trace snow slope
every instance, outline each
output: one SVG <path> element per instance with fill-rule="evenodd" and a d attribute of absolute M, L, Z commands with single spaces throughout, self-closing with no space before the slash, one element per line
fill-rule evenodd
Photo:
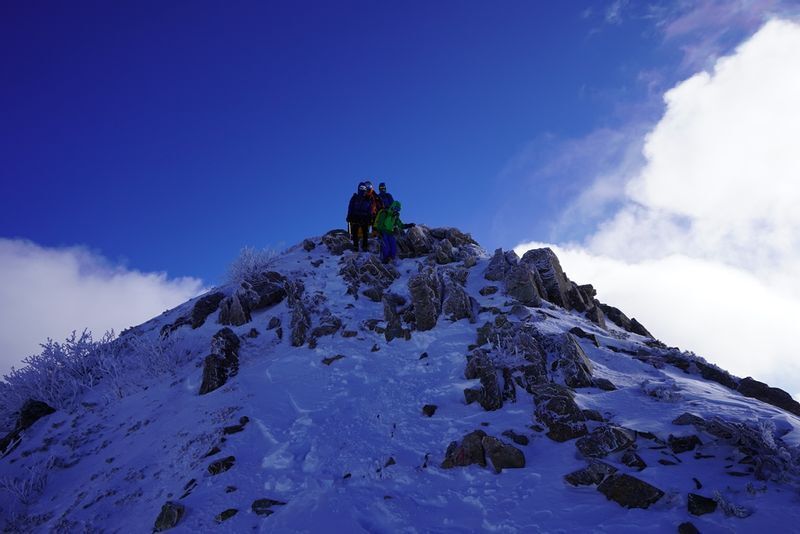
<path fill-rule="evenodd" d="M 20 445 L 0 460 L 2 511 L 7 531 L 42 532 L 150 532 L 165 501 L 179 502 L 186 510 L 174 532 L 598 532 L 675 532 L 679 524 L 690 521 L 702 532 L 790 532 L 800 526 L 800 502 L 795 478 L 787 476 L 783 482 L 756 480 L 733 446 L 691 427 L 671 424 L 683 412 L 770 428 L 788 449 L 800 445 L 800 418 L 670 365 L 659 368 L 619 350 L 651 350 L 646 339 L 611 325 L 605 331 L 581 315 L 545 302 L 530 318 L 542 332 L 563 333 L 576 326 L 598 338 L 599 346 L 587 339 L 579 340 L 598 378 L 608 378 L 618 389 L 610 392 L 593 387 L 575 389 L 578 406 L 599 411 L 608 422 L 659 437 L 697 433 L 704 445 L 692 452 L 673 454 L 653 440 L 637 439 L 637 452 L 649 467 L 639 472 L 615 462 L 617 467 L 663 490 L 666 496 L 647 509 L 626 509 L 591 487 L 572 487 L 563 476 L 587 465 L 572 441 L 561 443 L 549 439 L 533 416 L 534 400 L 523 388 L 517 388 L 517 399 L 492 412 L 465 402 L 464 389 L 478 383 L 464 378 L 466 357 L 476 340 L 476 328 L 496 317 L 488 308 L 510 309 L 512 302 L 501 292 L 483 297 L 478 289 L 491 284 L 482 277 L 490 258 L 485 253 L 469 271 L 466 288 L 484 310 L 475 322 L 440 319 L 434 329 L 390 341 L 364 325 L 371 319 L 383 319 L 383 304 L 346 294 L 339 261 L 355 253 L 334 256 L 319 244 L 310 252 L 297 245 L 278 258 L 271 269 L 304 280 L 307 295 L 316 296 L 344 324 L 336 334 L 319 338 L 316 348 L 290 346 L 287 301 L 254 313 L 250 323 L 232 328 L 242 341 L 238 374 L 210 394 L 198 395 L 211 338 L 221 327 L 213 313 L 200 328 L 181 327 L 170 335 L 171 349 L 182 353 L 184 363 L 121 399 L 110 399 L 101 387 L 89 392 L 73 411 L 60 410 L 38 421 L 23 434 Z M 516 445 L 525 455 L 526 467 L 498 472 L 475 465 L 445 469 L 440 467 L 449 443 L 478 428 L 511 444 L 501 433 L 510 430 L 530 438 L 529 445 Z M 743 519 L 719 510 L 696 518 L 686 510 L 689 492 L 724 498 L 752 513 Z M 192 310 L 194 300 L 124 334 L 158 342 L 162 328 Z M 408 296 L 408 281 L 426 258 L 401 259 L 396 266 L 401 275 L 388 290 Z M 256 499 L 276 499 L 269 515 L 257 515 L 251 508 Z M 218 474 L 208 472 L 211 462 L 233 457 L 232 468 Z M 266 326 L 272 317 L 281 318 L 283 338 Z M 422 414 L 423 405 L 438 406 L 432 418 Z M 225 510 L 238 510 L 224 522 L 214 519 Z M 39 481 L 41 488 L 24 488 L 24 481 Z M 322 360 L 338 355 L 345 356 L 326 365 Z M 133 348 L 125 357 L 139 357 Z"/>

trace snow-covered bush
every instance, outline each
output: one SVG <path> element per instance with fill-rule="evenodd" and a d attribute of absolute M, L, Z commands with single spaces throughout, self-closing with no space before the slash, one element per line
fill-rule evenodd
<path fill-rule="evenodd" d="M 741 506 L 729 501 L 718 491 L 714 491 L 713 498 L 726 516 L 731 516 L 741 518 L 745 518 L 751 516 L 754 511 L 742 506 Z"/>
<path fill-rule="evenodd" d="M 237 284 L 249 279 L 263 271 L 269 269 L 275 262 L 279 255 L 275 249 L 266 248 L 259 250 L 253 247 L 243 247 L 238 257 L 231 264 L 228 268 L 226 279 L 228 283 Z"/>
<path fill-rule="evenodd" d="M 26 472 L 24 476 L 20 477 L 6 477 L 0 478 L 0 490 L 10 494 L 18 500 L 21 504 L 26 505 L 32 504 L 42 492 L 46 484 L 49 471 L 53 468 L 54 462 L 54 458 L 50 457 L 47 460 L 25 468 Z"/>
<path fill-rule="evenodd" d="M 675 402 L 681 400 L 683 396 L 679 393 L 680 389 L 674 380 L 668 379 L 661 381 L 653 381 L 646 379 L 640 385 L 642 391 L 648 395 L 659 400 L 670 402 Z"/>

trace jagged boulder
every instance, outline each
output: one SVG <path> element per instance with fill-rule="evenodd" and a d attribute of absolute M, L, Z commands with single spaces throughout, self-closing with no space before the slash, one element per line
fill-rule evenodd
<path fill-rule="evenodd" d="M 204 324 L 208 316 L 214 312 L 219 308 L 220 303 L 225 297 L 224 293 L 218 291 L 202 296 L 195 304 L 191 313 L 191 327 L 194 329 L 198 328 Z"/>
<path fill-rule="evenodd" d="M 594 384 L 592 376 L 592 366 L 590 361 L 575 337 L 568 333 L 551 337 L 549 344 L 551 363 L 551 370 L 554 378 L 566 385 L 573 388 L 584 387 L 592 387 Z"/>
<path fill-rule="evenodd" d="M 575 402 L 571 391 L 566 387 L 552 383 L 547 383 L 532 387 L 531 391 L 536 404 L 534 415 L 537 420 L 547 426 L 549 430 L 546 435 L 551 439 L 558 442 L 563 442 L 586 435 L 588 432 L 585 415 Z"/>
<path fill-rule="evenodd" d="M 365 287 L 375 292 L 375 297 L 370 296 L 371 300 L 379 302 L 383 291 L 389 287 L 400 275 L 393 266 L 385 264 L 374 254 L 344 256 L 340 261 L 340 268 L 339 273 L 347 286 L 347 293 L 357 299 L 361 287 Z"/>
<path fill-rule="evenodd" d="M 398 256 L 402 258 L 414 258 L 428 255 L 432 251 L 434 239 L 431 235 L 431 230 L 422 225 L 416 225 L 403 234 L 397 237 Z"/>
<path fill-rule="evenodd" d="M 693 493 L 688 493 L 687 506 L 689 513 L 696 516 L 712 513 L 717 510 L 718 503 L 713 499 Z"/>
<path fill-rule="evenodd" d="M 438 241 L 434 244 L 433 249 L 432 256 L 435 262 L 441 265 L 448 264 L 457 261 L 457 258 L 452 243 L 447 239 L 445 238 L 440 241 Z"/>
<path fill-rule="evenodd" d="M 44 417 L 57 411 L 45 402 L 32 399 L 28 399 L 21 407 L 19 413 L 14 429 L 0 440 L 0 454 L 4 454 L 14 448 L 18 445 L 20 436 L 23 431 L 31 427 L 35 422 Z"/>
<path fill-rule="evenodd" d="M 794 400 L 790 394 L 778 388 L 773 387 L 749 377 L 740 380 L 737 390 L 744 396 L 757 399 L 761 401 L 783 409 L 795 415 L 800 416 L 800 403 Z"/>
<path fill-rule="evenodd" d="M 545 293 L 543 296 L 549 301 L 561 307 L 568 309 L 572 309 L 570 296 L 574 297 L 573 293 L 579 293 L 569 280 L 564 272 L 556 255 L 550 248 L 544 248 L 530 250 L 523 255 L 521 262 L 531 266 L 536 269 L 542 281 Z"/>
<path fill-rule="evenodd" d="M 576 446 L 582 455 L 587 458 L 601 458 L 615 452 L 621 451 L 628 448 L 633 445 L 636 439 L 636 432 L 625 428 L 611 425 L 603 425 L 598 427 L 589 434 L 581 438 L 576 441 Z"/>
<path fill-rule="evenodd" d="M 300 279 L 287 283 L 287 289 L 288 303 L 291 315 L 291 320 L 290 324 L 291 330 L 291 346 L 298 347 L 304 345 L 311 323 L 310 313 L 303 301 L 303 295 L 305 288 Z"/>
<path fill-rule="evenodd" d="M 455 467 L 462 467 L 474 464 L 478 464 L 482 467 L 486 467 L 486 462 L 485 453 L 482 442 L 483 438 L 487 436 L 482 430 L 476 430 L 464 436 L 460 443 L 455 441 L 450 443 L 445 453 L 445 458 L 440 467 L 447 469 Z"/>
<path fill-rule="evenodd" d="M 271 271 L 263 271 L 247 279 L 250 288 L 259 298 L 255 301 L 250 301 L 250 311 L 260 310 L 274 305 L 280 303 L 286 296 L 286 277 L 277 272 Z"/>
<path fill-rule="evenodd" d="M 469 355 L 465 373 L 466 379 L 479 379 L 481 384 L 480 389 L 476 390 L 469 389 L 465 391 L 465 397 L 468 404 L 476 400 L 485 410 L 490 411 L 496 410 L 502 407 L 503 403 L 503 392 L 500 387 L 495 366 L 484 351 L 480 349 L 476 349 Z"/>
<path fill-rule="evenodd" d="M 455 247 L 461 248 L 470 245 L 478 245 L 476 243 L 470 234 L 464 233 L 456 228 L 448 227 L 444 227 L 440 228 L 433 228 L 428 231 L 431 237 L 437 240 L 447 240 Z"/>
<path fill-rule="evenodd" d="M 230 328 L 223 328 L 214 335 L 211 342 L 211 354 L 205 358 L 204 363 L 202 383 L 199 392 L 201 396 L 217 389 L 226 383 L 228 379 L 236 374 L 239 366 L 238 355 L 240 341 Z"/>
<path fill-rule="evenodd" d="M 432 329 L 436 324 L 439 315 L 441 311 L 441 292 L 440 281 L 434 272 L 427 271 L 413 276 L 409 279 L 408 286 L 413 306 L 413 311 L 417 330 L 424 331 Z"/>
<path fill-rule="evenodd" d="M 616 473 L 618 469 L 610 465 L 598 460 L 590 460 L 588 465 L 581 469 L 565 475 L 565 481 L 572 486 L 583 486 L 598 485 L 608 476 Z"/>
<path fill-rule="evenodd" d="M 352 249 L 352 241 L 348 232 L 344 230 L 336 229 L 328 232 L 322 237 L 322 242 L 328 249 L 332 255 L 342 255 L 345 250 Z"/>
<path fill-rule="evenodd" d="M 155 532 L 162 532 L 171 529 L 178 525 L 185 513 L 185 508 L 182 504 L 171 501 L 168 501 L 163 505 L 154 525 L 153 530 Z"/>
<path fill-rule="evenodd" d="M 659 500 L 665 495 L 663 491 L 635 477 L 625 474 L 614 474 L 609 476 L 596 488 L 609 499 L 627 508 L 640 508 L 645 509 Z"/>
<path fill-rule="evenodd" d="M 500 281 L 504 280 L 508 271 L 511 266 L 517 264 L 516 255 L 511 250 L 511 256 L 503 252 L 502 248 L 498 248 L 489 262 L 484 272 L 484 279 L 491 281 Z"/>
<path fill-rule="evenodd" d="M 243 302 L 238 289 L 237 292 L 230 296 L 223 299 L 220 304 L 220 310 L 218 320 L 219 324 L 236 326 L 240 326 L 249 322 L 252 320 L 246 298 Z"/>
<path fill-rule="evenodd" d="M 481 442 L 486 456 L 496 473 L 500 473 L 503 469 L 514 468 L 524 468 L 526 463 L 524 454 L 521 450 L 494 437 L 490 436 L 484 436 Z"/>
<path fill-rule="evenodd" d="M 456 321 L 462 319 L 468 319 L 471 323 L 475 322 L 478 312 L 478 302 L 464 290 L 462 283 L 460 283 L 461 271 L 444 270 L 441 277 L 443 293 L 442 311 L 443 315 L 452 321 Z"/>
<path fill-rule="evenodd" d="M 605 315 L 602 310 L 600 306 L 594 304 L 586 311 L 585 316 L 591 321 L 596 324 L 601 328 L 605 330 L 607 329 L 607 325 Z"/>
<path fill-rule="evenodd" d="M 329 310 L 325 310 L 321 315 L 318 326 L 311 330 L 309 343 L 312 347 L 316 346 L 317 340 L 321 337 L 334 335 L 342 328 L 342 321 L 337 317 L 332 314 Z"/>
<path fill-rule="evenodd" d="M 537 285 L 537 272 L 533 271 L 524 263 L 518 263 L 514 265 L 510 265 L 506 271 L 504 279 L 506 294 L 527 306 L 536 307 L 541 306 L 541 297 Z"/>
<path fill-rule="evenodd" d="M 629 319 L 622 311 L 615 307 L 604 304 L 598 302 L 597 304 L 601 309 L 605 316 L 618 326 L 626 331 L 650 338 L 654 338 L 645 327 L 635 319 Z"/>
<path fill-rule="evenodd" d="M 384 335 L 387 342 L 397 338 L 404 337 L 405 333 L 402 323 L 402 317 L 403 307 L 406 303 L 406 299 L 400 295 L 393 293 L 387 293 L 383 295 L 382 301 L 384 308 L 384 317 L 386 324 Z"/>

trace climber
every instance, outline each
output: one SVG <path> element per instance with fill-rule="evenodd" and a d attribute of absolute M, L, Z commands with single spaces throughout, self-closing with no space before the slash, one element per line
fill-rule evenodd
<path fill-rule="evenodd" d="M 379 193 L 378 195 L 380 199 L 382 204 L 382 208 L 388 209 L 391 205 L 394 200 L 392 195 L 387 192 L 387 185 L 383 182 L 379 184 Z"/>
<path fill-rule="evenodd" d="M 369 227 L 373 220 L 372 205 L 372 201 L 368 194 L 368 188 L 366 182 L 360 182 L 357 191 L 350 199 L 346 221 L 347 220 L 354 250 L 358 252 L 359 235 L 361 240 L 361 247 L 363 251 L 368 251 L 368 239 Z"/>
<path fill-rule="evenodd" d="M 375 228 L 374 224 L 378 212 L 382 207 L 380 198 L 373 188 L 371 181 L 366 181 L 365 184 L 367 188 L 367 195 L 370 200 L 370 208 L 371 216 L 369 224 L 370 225 L 373 237 L 378 237 L 378 232 Z"/>
<path fill-rule="evenodd" d="M 381 259 L 383 263 L 388 263 L 396 259 L 397 249 L 395 235 L 403 229 L 414 227 L 414 223 L 403 224 L 399 217 L 401 206 L 399 201 L 393 201 L 390 205 L 388 209 L 384 208 L 379 211 L 375 223 L 375 227 L 380 234 L 381 238 Z"/>

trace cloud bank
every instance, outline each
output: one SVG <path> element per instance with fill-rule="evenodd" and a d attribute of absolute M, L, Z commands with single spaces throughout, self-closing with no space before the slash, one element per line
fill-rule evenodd
<path fill-rule="evenodd" d="M 39 345 L 49 337 L 60 341 L 72 331 L 88 328 L 98 335 L 112 329 L 118 332 L 124 328 L 138 324 L 198 294 L 202 289 L 202 281 L 192 278 L 169 279 L 165 273 L 144 273 L 113 265 L 103 257 L 82 247 L 60 248 L 46 248 L 25 240 L 0 238 L 0 373 L 7 373 L 12 365 L 19 368 L 22 358 L 39 352 Z"/>
<path fill-rule="evenodd" d="M 655 335 L 670 343 L 692 350 L 736 374 L 764 380 L 800 396 L 800 355 L 795 335 L 800 329 L 800 216 L 800 143 L 800 23 L 777 19 L 769 21 L 731 54 L 716 61 L 711 72 L 701 72 L 676 85 L 664 95 L 665 113 L 643 140 L 644 165 L 624 185 L 624 201 L 614 214 L 602 221 L 584 241 L 556 247 L 569 274 L 575 281 L 595 283 L 600 298 L 639 318 Z M 522 244 L 519 251 L 532 247 Z"/>

